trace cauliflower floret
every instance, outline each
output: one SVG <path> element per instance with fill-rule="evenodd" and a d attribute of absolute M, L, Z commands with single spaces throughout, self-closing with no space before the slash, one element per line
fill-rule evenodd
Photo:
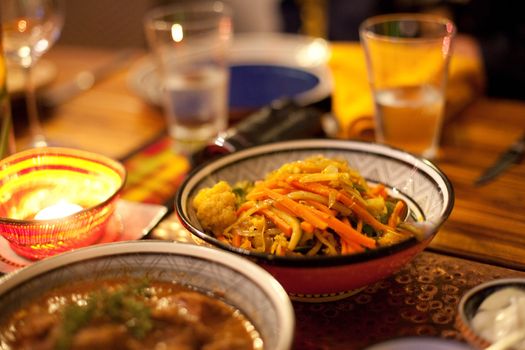
<path fill-rule="evenodd" d="M 236 212 L 236 197 L 232 189 L 228 183 L 224 181 L 220 181 L 211 188 L 205 188 L 199 191 L 193 201 L 193 206 L 196 210 L 196 215 L 204 229 L 212 231 L 216 235 L 222 234 L 224 229 L 234 223 L 237 219 Z"/>

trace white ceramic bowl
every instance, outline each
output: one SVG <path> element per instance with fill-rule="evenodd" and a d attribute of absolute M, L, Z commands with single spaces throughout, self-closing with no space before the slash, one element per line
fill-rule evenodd
<path fill-rule="evenodd" d="M 433 337 L 419 336 L 417 337 L 411 337 L 394 339 L 379 343 L 366 348 L 365 350 L 441 350 L 474 350 L 466 344 L 455 340 Z"/>
<path fill-rule="evenodd" d="M 183 225 L 197 237 L 214 246 L 254 260 L 270 272 L 296 300 L 331 300 L 346 296 L 397 271 L 425 248 L 451 213 L 454 201 L 454 195 L 452 185 L 445 175 L 432 163 L 403 151 L 378 144 L 354 141 L 316 139 L 281 142 L 250 148 L 219 158 L 198 168 L 188 176 L 179 189 L 175 204 L 176 209 Z M 319 154 L 329 157 L 343 158 L 366 179 L 371 182 L 384 184 L 390 191 L 392 195 L 403 198 L 414 216 L 424 218 L 425 236 L 421 241 L 413 238 L 394 245 L 349 255 L 302 257 L 284 257 L 244 250 L 221 242 L 203 230 L 191 204 L 194 197 L 201 188 L 214 186 L 219 180 L 224 180 L 231 184 L 244 180 L 256 180 L 263 179 L 267 173 L 278 168 L 283 164 Z"/>
<path fill-rule="evenodd" d="M 232 254 L 205 247 L 188 244 L 159 241 L 138 241 L 117 243 L 88 247 L 65 253 L 43 260 L 4 277 L 0 281 L 0 322 L 28 301 L 55 287 L 75 281 L 86 280 L 100 280 L 110 277 L 147 277 L 152 280 L 173 281 L 194 287 L 201 291 L 223 296 L 224 301 L 243 312 L 259 332 L 265 349 L 288 350 L 293 342 L 294 324 L 294 313 L 289 297 L 277 281 L 265 271 L 256 265 Z"/>

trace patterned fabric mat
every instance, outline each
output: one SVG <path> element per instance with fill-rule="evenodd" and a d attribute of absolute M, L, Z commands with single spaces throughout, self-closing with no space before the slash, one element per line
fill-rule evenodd
<path fill-rule="evenodd" d="M 122 198 L 131 201 L 155 204 L 164 204 L 171 210 L 173 206 L 173 199 L 178 187 L 190 169 L 189 162 L 183 157 L 171 151 L 171 141 L 166 134 L 161 134 L 150 143 L 144 147 L 128 156 L 122 161 L 128 173 L 125 187 L 122 193 Z"/>
<path fill-rule="evenodd" d="M 294 349 L 312 350 L 317 349 L 362 349 L 367 346 L 390 339 L 401 337 L 420 336 L 435 337 L 465 341 L 455 322 L 460 299 L 468 290 L 484 282 L 499 278 L 516 277 L 525 277 L 525 273 L 428 252 L 423 252 L 413 261 L 395 275 L 369 286 L 359 293 L 346 299 L 331 303 L 312 304 L 302 303 L 294 303 L 297 325 Z"/>
<path fill-rule="evenodd" d="M 296 320 L 296 332 L 293 350 L 358 350 L 391 339 L 416 336 L 440 339 L 450 339 L 465 343 L 465 339 L 456 323 L 458 306 L 462 296 L 470 289 L 482 283 L 499 278 L 525 277 L 525 273 L 509 269 L 425 251 L 397 273 L 367 287 L 358 293 L 344 299 L 330 302 L 305 302 L 293 301 Z M 179 242 L 198 244 L 207 244 L 202 241 L 194 238 L 179 222 L 174 212 L 164 219 L 152 232 L 151 238 L 172 240 Z"/>
<path fill-rule="evenodd" d="M 419 255 L 402 270 L 390 277 L 369 286 L 358 293 L 342 300 L 320 303 L 293 302 L 296 318 L 296 332 L 294 349 L 309 350 L 323 349 L 344 350 L 360 349 L 393 338 L 416 336 L 432 337 L 465 341 L 455 322 L 459 302 L 464 293 L 481 283 L 498 278 L 525 277 L 525 273 L 509 269 L 425 251 Z M 141 150 L 122 160 L 128 171 L 128 181 L 123 193 L 123 198 L 128 200 L 167 205 L 172 208 L 173 197 L 182 180 L 189 170 L 189 164 L 185 159 L 171 152 L 169 139 L 162 135 Z M 188 231 L 181 226 L 175 213 L 171 213 L 151 232 L 151 238 L 162 239 L 201 244 L 192 238 Z"/>

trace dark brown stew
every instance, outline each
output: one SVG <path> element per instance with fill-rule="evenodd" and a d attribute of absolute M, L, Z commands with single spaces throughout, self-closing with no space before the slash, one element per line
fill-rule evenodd
<path fill-rule="evenodd" d="M 80 282 L 59 288 L 46 294 L 14 313 L 0 329 L 0 349 L 37 349 L 41 350 L 54 349 L 58 350 L 73 349 L 158 349 L 249 350 L 260 349 L 260 339 L 250 323 L 240 312 L 224 302 L 216 298 L 177 284 L 166 282 L 152 282 L 133 280 L 116 279 L 102 282 Z"/>

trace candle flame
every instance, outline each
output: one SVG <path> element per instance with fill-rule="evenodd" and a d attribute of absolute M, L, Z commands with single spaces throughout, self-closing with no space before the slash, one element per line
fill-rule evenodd
<path fill-rule="evenodd" d="M 35 216 L 35 220 L 45 220 L 56 219 L 68 216 L 83 210 L 83 208 L 76 204 L 65 201 L 60 201 L 60 202 L 45 208 L 39 211 Z"/>
<path fill-rule="evenodd" d="M 172 37 L 175 42 L 180 42 L 182 41 L 184 36 L 182 27 L 180 24 L 176 23 L 177 24 L 173 24 L 171 28 L 171 33 Z"/>
<path fill-rule="evenodd" d="M 22 19 L 17 22 L 17 27 L 18 31 L 22 33 L 26 31 L 28 27 L 28 23 L 27 21 Z"/>

